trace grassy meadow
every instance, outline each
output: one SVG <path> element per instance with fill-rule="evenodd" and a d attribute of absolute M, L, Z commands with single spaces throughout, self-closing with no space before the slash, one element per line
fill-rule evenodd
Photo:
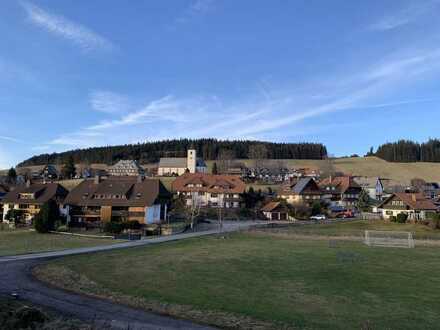
<path fill-rule="evenodd" d="M 231 234 L 223 239 L 215 236 L 168 243 L 154 246 L 107 252 L 91 255 L 70 257 L 53 261 L 34 271 L 38 277 L 76 291 L 108 298 L 134 306 L 225 328 L 268 329 L 272 328 L 315 329 L 436 329 L 440 321 L 438 291 L 440 284 L 440 254 L 438 248 L 418 247 L 414 249 L 382 248 L 370 248 L 357 241 L 342 241 L 334 246 L 325 239 L 315 240 L 295 237 L 296 231 L 304 228 L 287 228 L 284 236 L 277 237 L 270 231 L 243 232 Z M 317 225 L 314 235 L 326 235 L 338 229 Z M 349 226 L 340 225 L 346 232 L 363 231 L 366 226 L 357 224 Z M 369 229 L 383 229 L 381 225 Z"/>
<path fill-rule="evenodd" d="M 4 230 L 0 231 L 0 256 L 5 256 L 41 252 L 54 251 L 75 248 L 88 247 L 111 244 L 119 242 L 118 240 L 95 238 L 90 238 L 52 234 L 39 234 L 34 231 L 17 229 L 19 230 Z"/>
<path fill-rule="evenodd" d="M 408 223 L 404 224 L 387 222 L 379 220 L 373 220 L 369 221 L 365 220 L 357 220 L 359 221 L 354 221 L 339 223 L 322 224 L 318 226 L 314 225 L 298 226 L 291 226 L 287 228 L 265 230 L 265 233 L 287 235 L 323 236 L 324 237 L 349 237 L 360 238 L 364 237 L 365 230 L 392 231 L 403 231 L 412 233 L 414 239 L 419 240 L 440 240 L 440 230 L 433 229 L 428 226 L 420 224 L 414 224 Z"/>

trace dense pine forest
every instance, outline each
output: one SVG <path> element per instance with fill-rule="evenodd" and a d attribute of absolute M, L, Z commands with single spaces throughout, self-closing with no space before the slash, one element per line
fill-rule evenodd
<path fill-rule="evenodd" d="M 431 139 L 427 142 L 423 143 L 419 143 L 408 140 L 403 140 L 393 143 L 387 143 L 379 147 L 375 154 L 377 156 L 387 161 L 392 162 L 440 162 L 440 140 L 436 139 Z"/>
<path fill-rule="evenodd" d="M 17 166 L 26 166 L 52 164 L 64 164 L 71 155 L 76 163 L 101 163 L 112 164 L 121 159 L 132 159 L 137 160 L 141 163 L 148 163 L 157 162 L 160 157 L 186 157 L 186 150 L 191 147 L 195 148 L 198 154 L 206 160 L 215 160 L 225 156 L 231 158 L 242 158 L 295 159 L 323 159 L 327 157 L 327 151 L 324 145 L 317 143 L 276 143 L 256 141 L 240 140 L 225 141 L 214 139 L 176 139 L 162 141 L 134 144 L 115 146 L 98 147 L 73 150 L 61 153 L 43 154 L 36 156 L 22 162 Z"/>

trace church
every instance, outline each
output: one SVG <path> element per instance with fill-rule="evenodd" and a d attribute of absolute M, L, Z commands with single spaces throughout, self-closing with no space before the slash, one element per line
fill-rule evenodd
<path fill-rule="evenodd" d="M 193 173 L 207 173 L 207 167 L 203 159 L 197 158 L 196 149 L 189 149 L 187 152 L 187 157 L 177 158 L 160 158 L 158 170 L 158 176 L 180 176 L 186 172 Z"/>

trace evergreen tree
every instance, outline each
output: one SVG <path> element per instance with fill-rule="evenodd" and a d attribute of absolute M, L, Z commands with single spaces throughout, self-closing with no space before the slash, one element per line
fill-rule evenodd
<path fill-rule="evenodd" d="M 366 155 L 364 156 L 369 157 L 370 157 L 375 155 L 374 150 L 373 146 L 372 148 L 371 146 L 369 152 L 368 151 Z"/>
<path fill-rule="evenodd" d="M 40 210 L 40 212 L 35 216 L 34 221 L 34 227 L 37 232 L 42 233 L 46 233 L 50 231 L 55 229 L 55 224 L 59 217 L 59 210 L 58 206 L 56 202 L 51 200 L 45 203 L 44 203 Z"/>
<path fill-rule="evenodd" d="M 213 164 L 212 170 L 212 174 L 218 174 L 217 164 L 215 161 Z"/>
<path fill-rule="evenodd" d="M 67 179 L 71 179 L 75 176 L 76 172 L 76 170 L 73 156 L 71 154 L 67 159 L 66 163 L 65 164 L 62 169 L 62 174 L 63 178 Z"/>
<path fill-rule="evenodd" d="M 194 139 L 176 139 L 171 140 L 115 146 L 98 147 L 73 150 L 61 153 L 45 154 L 35 156 L 19 164 L 18 166 L 25 166 L 55 164 L 66 164 L 70 157 L 73 157 L 77 163 L 101 163 L 112 164 L 121 159 L 132 159 L 137 160 L 141 163 L 147 163 L 156 162 L 162 157 L 186 157 L 187 150 L 192 146 L 196 149 L 198 155 L 206 160 L 217 160 L 224 155 L 224 150 L 228 150 L 236 159 L 245 159 L 251 157 L 274 159 L 325 159 L 327 156 L 327 150 L 324 145 L 317 143 L 276 143 L 256 141 L 240 140 Z"/>
<path fill-rule="evenodd" d="M 370 202 L 370 197 L 366 191 L 362 190 L 359 196 L 357 203 L 357 208 L 361 210 L 362 211 L 370 211 L 371 201 Z"/>
<path fill-rule="evenodd" d="M 16 170 L 12 167 L 8 170 L 7 179 L 9 183 L 15 183 L 16 181 L 17 175 Z"/>
<path fill-rule="evenodd" d="M 419 144 L 419 143 L 407 140 L 401 140 L 397 142 L 391 143 L 387 143 L 379 147 L 375 155 L 381 158 L 390 162 L 416 162 L 420 161 L 425 162 L 440 162 L 440 140 L 436 139 L 431 139 L 425 143 Z"/>

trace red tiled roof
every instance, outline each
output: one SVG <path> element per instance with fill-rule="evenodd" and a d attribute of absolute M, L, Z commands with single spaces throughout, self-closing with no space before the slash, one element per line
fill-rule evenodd
<path fill-rule="evenodd" d="M 350 188 L 361 188 L 359 184 L 358 184 L 354 181 L 352 176 L 341 176 L 337 177 L 333 177 L 335 178 L 329 177 L 324 179 L 318 184 L 322 187 L 332 186 L 336 188 L 338 193 L 343 193 L 349 189 Z"/>
<path fill-rule="evenodd" d="M 268 203 L 260 209 L 262 210 L 260 211 L 266 212 L 270 212 L 276 209 L 280 204 L 280 202 L 270 202 Z"/>
<path fill-rule="evenodd" d="M 279 194 L 282 195 L 320 195 L 321 191 L 315 180 L 312 178 L 302 178 L 299 180 L 294 184 L 289 184 L 282 186 L 282 187 Z"/>

